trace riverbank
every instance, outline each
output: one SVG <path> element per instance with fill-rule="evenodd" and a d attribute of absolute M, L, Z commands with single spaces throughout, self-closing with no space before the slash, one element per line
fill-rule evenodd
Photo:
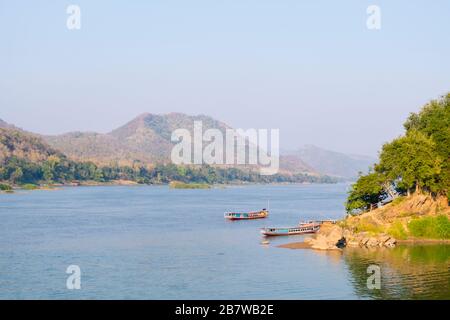
<path fill-rule="evenodd" d="M 66 183 L 37 184 L 10 185 L 4 183 L 0 183 L 0 193 L 14 193 L 14 191 L 20 191 L 49 190 L 57 190 L 62 187 L 69 187 L 92 186 L 127 186 L 138 185 L 138 183 L 134 181 L 128 180 L 114 180 L 106 182 L 99 182 L 91 180 L 85 181 L 74 181 Z"/>
<path fill-rule="evenodd" d="M 298 249 L 339 250 L 345 247 L 393 247 L 397 244 L 409 244 L 413 245 L 428 244 L 450 244 L 450 210 L 447 200 L 443 197 L 433 198 L 429 195 L 419 194 L 412 196 L 399 198 L 385 206 L 356 216 L 348 216 L 334 225 L 328 224 L 323 224 L 318 232 L 312 237 L 307 238 L 302 242 L 297 242 L 279 246 L 283 248 Z"/>
<path fill-rule="evenodd" d="M 93 180 L 79 181 L 73 181 L 64 183 L 42 184 L 35 184 L 15 185 L 7 184 L 7 182 L 0 182 L 0 185 L 5 186 L 0 189 L 0 194 L 11 193 L 23 190 L 27 191 L 38 190 L 56 190 L 62 187 L 82 187 L 89 186 L 87 187 L 98 186 L 142 186 L 161 185 L 165 185 L 175 189 L 206 189 L 219 188 L 234 187 L 261 186 L 268 185 L 272 186 L 307 185 L 313 185 L 330 184 L 328 183 L 295 182 L 272 182 L 268 183 L 260 182 L 234 181 L 223 183 L 214 184 L 200 183 L 185 183 L 176 181 L 172 181 L 167 183 L 139 183 L 135 181 L 122 179 L 124 180 L 114 180 L 103 182 Z"/>
<path fill-rule="evenodd" d="M 342 232 L 342 237 L 338 236 L 334 238 L 332 237 L 326 237 L 318 234 L 319 238 L 315 237 L 308 237 L 302 242 L 294 242 L 276 246 L 279 248 L 294 249 L 308 249 L 325 251 L 328 250 L 341 251 L 346 247 L 352 247 L 371 248 L 384 247 L 391 248 L 397 245 L 436 245 L 443 244 L 450 245 L 450 239 L 416 239 L 398 240 L 387 235 L 382 235 L 378 237 L 365 237 L 361 235 L 361 241 L 347 241 L 344 235 L 345 231 Z M 341 246 L 336 245 L 337 243 L 343 237 L 345 240 L 345 245 Z"/>
<path fill-rule="evenodd" d="M 212 186 L 208 184 L 204 183 L 186 183 L 178 181 L 171 181 L 169 184 L 169 188 L 176 189 L 210 189 Z"/>

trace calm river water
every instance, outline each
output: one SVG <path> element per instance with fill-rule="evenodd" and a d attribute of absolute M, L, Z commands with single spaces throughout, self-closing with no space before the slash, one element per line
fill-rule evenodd
<path fill-rule="evenodd" d="M 68 187 L 55 191 L 20 192 L 13 194 L 0 194 L 0 299 L 280 299 L 416 299 L 431 298 L 450 299 L 450 245 L 400 246 L 393 249 L 345 249 L 343 253 L 335 253 L 277 248 L 279 244 L 302 240 L 302 236 L 272 239 L 270 245 L 261 245 L 260 226 L 294 226 L 300 219 L 343 218 L 347 184 L 324 185 L 258 185 L 197 190 L 173 190 L 165 186 Z M 270 217 L 262 220 L 229 222 L 224 220 L 223 213 L 229 210 L 255 210 L 265 207 L 270 199 Z M 66 286 L 66 270 L 69 265 L 78 265 L 81 271 L 81 290 L 69 290 Z M 381 267 L 381 289 L 367 289 L 367 266 L 375 264 Z"/>

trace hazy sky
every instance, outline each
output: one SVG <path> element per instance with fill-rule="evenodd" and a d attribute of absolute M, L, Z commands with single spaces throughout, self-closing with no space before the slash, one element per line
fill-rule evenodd
<path fill-rule="evenodd" d="M 381 144 L 401 134 L 403 123 L 409 112 L 416 111 L 426 102 L 450 90 L 450 1 L 362 0 L 323 1 L 277 0 L 227 0 L 69 1 L 0 1 L 0 118 L 28 130 L 49 134 L 78 130 L 106 132 L 123 124 L 143 112 L 159 113 L 178 112 L 210 115 L 237 128 L 280 128 L 281 147 L 291 149 L 304 144 L 313 144 L 334 150 L 375 156 Z M 81 11 L 81 30 L 68 30 L 66 26 L 68 4 L 80 5 Z M 373 3 L 381 7 L 381 30 L 368 30 L 366 8 Z"/>

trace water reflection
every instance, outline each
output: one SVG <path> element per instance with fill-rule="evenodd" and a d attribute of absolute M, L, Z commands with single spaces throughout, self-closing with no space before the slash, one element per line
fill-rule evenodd
<path fill-rule="evenodd" d="M 450 299 L 450 245 L 400 245 L 392 249 L 382 248 L 369 249 L 361 248 L 345 248 L 343 258 L 350 273 L 350 280 L 358 297 L 372 299 Z M 367 289 L 367 283 L 368 276 L 367 267 L 372 264 L 380 265 L 381 271 L 381 289 Z"/>

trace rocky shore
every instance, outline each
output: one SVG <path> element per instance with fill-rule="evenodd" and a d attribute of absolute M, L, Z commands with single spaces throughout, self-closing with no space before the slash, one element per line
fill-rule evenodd
<path fill-rule="evenodd" d="M 386 234 L 381 234 L 376 236 L 372 236 L 364 232 L 360 233 L 354 233 L 339 226 L 334 224 L 324 224 L 318 233 L 312 237 L 307 238 L 302 242 L 292 243 L 278 246 L 283 248 L 298 249 L 333 250 L 342 250 L 345 246 L 354 247 L 394 247 L 398 243 L 396 239 Z"/>
<path fill-rule="evenodd" d="M 386 205 L 360 215 L 348 216 L 336 224 L 324 223 L 316 234 L 300 243 L 295 243 L 279 246 L 286 248 L 309 248 L 319 250 L 340 250 L 345 247 L 393 247 L 398 243 L 450 243 L 449 230 L 450 209 L 447 198 L 442 196 L 434 198 L 427 194 L 416 194 L 411 196 L 398 198 Z"/>

